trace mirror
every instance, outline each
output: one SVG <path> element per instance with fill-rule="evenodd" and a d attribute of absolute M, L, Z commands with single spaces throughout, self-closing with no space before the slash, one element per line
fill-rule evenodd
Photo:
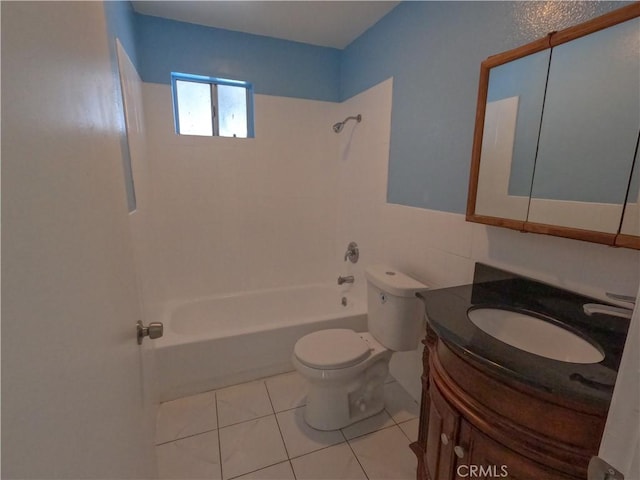
<path fill-rule="evenodd" d="M 563 236 L 613 245 L 618 234 L 639 235 L 637 223 L 637 186 L 628 193 L 636 200 L 625 203 L 640 129 L 640 18 L 640 4 L 634 4 L 572 28 L 551 34 L 535 42 L 489 58 L 482 63 L 478 100 L 467 213 L 467 220 L 521 230 Z"/>
<path fill-rule="evenodd" d="M 526 221 L 536 155 L 539 127 L 541 121 L 547 73 L 551 50 L 544 50 L 495 67 L 490 69 L 485 111 L 476 206 L 476 214 Z"/>
<path fill-rule="evenodd" d="M 549 70 L 546 95 L 528 217 L 527 221 L 616 234 L 619 229 L 635 152 L 635 146 L 640 124 L 640 19 L 633 19 L 554 47 Z"/>
<path fill-rule="evenodd" d="M 640 137 L 639 133 L 636 148 L 636 153 L 634 166 L 629 185 L 629 192 L 627 196 L 622 223 L 620 233 L 616 239 L 616 245 L 632 248 L 640 249 L 640 153 L 639 149 Z"/>

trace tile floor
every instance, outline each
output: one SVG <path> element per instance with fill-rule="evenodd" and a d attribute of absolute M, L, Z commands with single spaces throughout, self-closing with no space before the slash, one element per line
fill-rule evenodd
<path fill-rule="evenodd" d="M 408 445 L 417 438 L 419 406 L 400 385 L 391 379 L 385 385 L 386 408 L 380 414 L 340 430 L 327 432 L 312 429 L 303 422 L 303 411 L 307 385 L 296 371 L 280 375 L 179 399 L 161 404 L 158 412 L 156 442 L 159 476 L 163 479 L 278 479 L 326 479 L 330 480 L 349 479 L 415 479 L 416 460 Z"/>

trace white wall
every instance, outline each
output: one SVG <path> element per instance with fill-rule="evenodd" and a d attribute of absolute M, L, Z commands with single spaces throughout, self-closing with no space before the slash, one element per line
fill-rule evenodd
<path fill-rule="evenodd" d="M 255 139 L 179 136 L 174 133 L 170 86 L 145 83 L 143 89 L 147 131 L 148 158 L 152 187 L 153 240 L 157 247 L 156 278 L 146 279 L 152 283 L 164 282 L 166 291 L 160 302 L 248 290 L 333 280 L 337 275 L 329 260 L 334 256 L 335 231 L 339 206 L 336 183 L 338 138 L 331 128 L 337 117 L 338 105 L 334 103 L 259 95 L 255 95 Z M 148 290 L 161 293 L 163 288 L 153 285 Z"/>
<path fill-rule="evenodd" d="M 391 78 L 342 104 L 262 95 L 255 95 L 255 139 L 239 139 L 181 136 L 174 133 L 170 86 L 142 83 L 146 132 L 146 165 L 142 148 L 131 148 L 139 210 L 131 217 L 149 215 L 149 235 L 138 234 L 137 241 L 145 245 L 136 252 L 143 265 L 145 301 L 149 318 L 170 301 L 255 289 L 321 282 L 335 282 L 339 275 L 357 274 L 357 280 L 353 288 L 364 296 L 363 265 L 377 262 L 380 257 L 376 218 L 385 202 L 391 114 L 392 84 Z M 347 245 L 353 239 L 360 245 L 361 261 L 356 265 L 342 261 Z M 340 134 L 333 133 L 331 125 L 357 113 L 364 115 L 362 122 L 349 121 Z M 136 144 L 135 132 L 131 141 Z"/>
<path fill-rule="evenodd" d="M 338 117 L 340 121 L 349 116 L 363 115 L 360 123 L 350 120 L 339 135 L 339 161 L 337 198 L 340 206 L 336 235 L 336 249 L 335 256 L 339 262 L 338 270 L 341 275 L 353 274 L 357 277 L 353 288 L 364 298 L 366 290 L 366 281 L 363 270 L 369 265 L 381 262 L 382 255 L 379 222 L 381 210 L 386 203 L 387 172 L 390 143 L 390 129 L 392 102 L 393 79 L 389 79 L 344 102 L 340 106 Z M 359 246 L 360 259 L 357 264 L 343 261 L 347 246 L 350 241 L 355 241 Z"/>

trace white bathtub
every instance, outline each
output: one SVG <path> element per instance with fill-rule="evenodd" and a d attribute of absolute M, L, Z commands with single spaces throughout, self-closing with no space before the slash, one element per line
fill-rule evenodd
<path fill-rule="evenodd" d="M 325 328 L 349 328 L 359 331 L 366 331 L 366 303 L 349 293 L 345 294 L 336 285 L 317 284 L 265 290 L 201 299 L 168 307 L 162 316 L 165 328 L 163 337 L 155 341 L 160 402 L 221 387 L 293 370 L 290 358 L 296 341 L 305 334 Z M 343 295 L 348 299 L 344 307 L 341 302 Z"/>

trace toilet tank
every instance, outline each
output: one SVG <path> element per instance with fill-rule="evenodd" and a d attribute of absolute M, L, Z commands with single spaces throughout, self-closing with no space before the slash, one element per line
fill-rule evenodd
<path fill-rule="evenodd" d="M 407 351 L 416 349 L 421 338 L 424 315 L 424 307 L 422 301 L 414 295 L 418 292 L 428 289 L 428 287 L 405 274 L 387 266 L 381 265 L 374 265 L 366 269 L 367 287 L 368 323 L 368 330 L 379 342 L 389 349 L 395 351 Z"/>

